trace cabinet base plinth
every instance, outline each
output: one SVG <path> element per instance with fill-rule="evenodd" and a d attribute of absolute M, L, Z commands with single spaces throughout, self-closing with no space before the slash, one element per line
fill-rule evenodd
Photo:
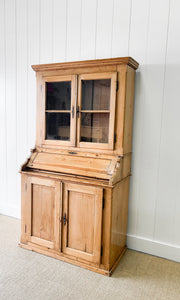
<path fill-rule="evenodd" d="M 26 244 L 20 243 L 19 242 L 19 246 L 22 248 L 36 252 L 40 254 L 46 255 L 53 258 L 58 259 L 65 262 L 81 267 L 85 268 L 91 271 L 110 277 L 117 266 L 121 258 L 124 254 L 127 248 L 126 245 L 123 249 L 121 253 L 110 270 L 106 270 L 102 268 L 99 268 L 87 262 L 88 263 L 80 261 L 76 258 L 74 258 L 72 259 L 66 256 L 62 253 L 58 253 L 58 252 L 53 250 L 47 249 L 38 245 L 34 245 L 31 243 Z"/>

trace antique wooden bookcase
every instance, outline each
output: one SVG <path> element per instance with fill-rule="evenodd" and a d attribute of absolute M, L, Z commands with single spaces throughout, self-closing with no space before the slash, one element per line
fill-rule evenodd
<path fill-rule="evenodd" d="M 20 246 L 109 276 L 115 268 L 126 249 L 126 241 L 128 202 L 132 139 L 133 106 L 135 75 L 138 63 L 130 57 L 109 59 L 40 65 L 31 66 L 36 71 L 37 83 L 37 121 L 36 146 L 31 152 L 31 156 L 21 168 L 22 186 L 21 227 L 21 239 Z"/>

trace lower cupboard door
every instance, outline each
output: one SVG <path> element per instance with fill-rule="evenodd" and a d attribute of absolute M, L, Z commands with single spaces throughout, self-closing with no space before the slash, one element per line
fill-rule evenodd
<path fill-rule="evenodd" d="M 102 219 L 102 205 L 103 189 L 94 187 L 81 185 L 77 184 L 66 183 L 64 184 L 63 199 L 63 235 L 62 250 L 65 254 L 79 258 L 98 264 L 100 263 L 101 253 L 101 241 Z"/>
<path fill-rule="evenodd" d="M 61 213 L 61 201 L 60 197 L 61 193 L 61 183 L 55 180 L 35 177 L 29 177 L 27 181 L 27 195 L 26 197 L 28 205 L 27 206 L 28 211 L 27 226 L 27 232 L 28 236 L 27 240 L 35 244 L 59 251 L 61 247 L 60 242 L 60 226 L 61 226 L 59 221 Z"/>

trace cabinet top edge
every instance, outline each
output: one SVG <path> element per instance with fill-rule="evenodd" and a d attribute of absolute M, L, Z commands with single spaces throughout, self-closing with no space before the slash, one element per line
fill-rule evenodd
<path fill-rule="evenodd" d="M 67 69 L 73 68 L 92 67 L 96 67 L 112 65 L 117 64 L 126 64 L 136 70 L 137 69 L 139 65 L 137 61 L 130 57 L 115 57 L 117 58 L 99 59 L 92 60 L 76 61 L 70 62 L 54 63 L 46 64 L 32 65 L 33 70 L 37 72 L 40 71 L 50 70 Z"/>

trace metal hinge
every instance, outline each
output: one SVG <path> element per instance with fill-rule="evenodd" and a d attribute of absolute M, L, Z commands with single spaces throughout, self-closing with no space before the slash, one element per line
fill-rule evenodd
<path fill-rule="evenodd" d="M 26 223 L 25 225 L 25 234 L 26 232 Z"/>
<path fill-rule="evenodd" d="M 27 192 L 27 183 L 25 183 L 25 192 Z"/>
<path fill-rule="evenodd" d="M 119 81 L 117 79 L 116 84 L 116 91 L 118 91 L 119 85 Z"/>
<path fill-rule="evenodd" d="M 116 140 L 117 136 L 118 135 L 114 134 L 114 143 L 116 143 Z"/>
<path fill-rule="evenodd" d="M 42 91 L 42 83 L 40 86 L 40 90 Z"/>
<path fill-rule="evenodd" d="M 101 246 L 101 256 L 103 256 L 103 246 Z"/>

